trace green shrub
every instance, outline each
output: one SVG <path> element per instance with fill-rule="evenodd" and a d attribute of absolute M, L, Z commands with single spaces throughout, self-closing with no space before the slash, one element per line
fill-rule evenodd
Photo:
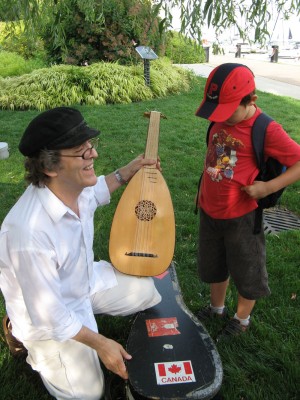
<path fill-rule="evenodd" d="M 187 64 L 200 63 L 205 62 L 205 54 L 202 46 L 197 45 L 196 42 L 189 39 L 185 37 L 174 31 L 169 31 L 166 36 L 166 46 L 165 55 L 172 60 L 173 63 L 178 64 Z"/>
<path fill-rule="evenodd" d="M 181 92 L 189 91 L 190 86 L 189 84 L 192 78 L 193 74 L 192 74 L 186 70 L 173 66 L 171 66 L 171 62 L 166 58 L 160 58 L 151 63 L 151 71 L 150 73 L 151 87 L 156 96 L 154 97 L 162 97 L 169 94 L 177 94 Z M 177 81 L 181 78 L 181 82 Z"/>
<path fill-rule="evenodd" d="M 31 35 L 25 34 L 23 24 L 17 25 L 12 28 L 12 25 L 10 23 L 0 22 L 0 44 L 1 50 L 4 50 L 15 53 L 21 56 L 25 59 L 34 59 L 36 58 L 45 60 L 46 58 L 44 51 L 43 43 L 41 39 L 38 35 Z"/>
<path fill-rule="evenodd" d="M 141 63 L 135 66 L 123 66 L 116 63 L 96 63 L 86 67 L 61 65 L 40 69 L 19 77 L 2 79 L 0 83 L 0 108 L 5 109 L 34 109 L 43 110 L 57 106 L 64 105 L 86 104 L 91 105 L 125 103 L 147 100 L 189 90 L 189 83 L 192 77 L 191 73 L 183 69 L 173 67 L 168 60 L 159 59 L 152 62 L 151 67 L 151 87 L 146 86 L 144 79 L 143 67 Z"/>
<path fill-rule="evenodd" d="M 77 0 L 66 0 L 60 2 L 54 10 L 52 18 L 46 22 L 45 26 L 40 29 L 48 55 L 51 62 L 79 65 L 83 65 L 86 61 L 90 64 L 94 62 L 105 61 L 117 61 L 124 64 L 136 61 L 138 57 L 133 43 L 151 46 L 158 51 L 162 40 L 159 31 L 159 19 L 157 15 L 157 8 L 152 7 L 152 3 L 148 0 L 105 0 L 98 2 L 93 11 L 93 18 L 87 18 L 86 11 L 83 4 Z M 60 23 L 60 29 L 64 31 L 66 47 L 57 42 L 54 28 L 53 19 L 58 19 Z"/>
<path fill-rule="evenodd" d="M 26 60 L 21 56 L 15 53 L 6 51 L 0 51 L 0 76 L 4 78 L 6 77 L 19 76 L 30 72 L 38 68 L 45 66 L 44 62 L 40 59 L 36 59 Z"/>

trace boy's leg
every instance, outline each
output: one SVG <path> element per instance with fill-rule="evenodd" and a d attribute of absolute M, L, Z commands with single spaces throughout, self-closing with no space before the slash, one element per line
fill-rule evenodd
<path fill-rule="evenodd" d="M 253 309 L 256 301 L 247 299 L 242 296 L 238 293 L 238 300 L 237 311 L 235 315 L 221 331 L 217 337 L 217 341 L 233 336 L 236 336 L 244 332 L 249 328 L 250 324 L 250 316 Z"/>
<path fill-rule="evenodd" d="M 226 261 L 226 249 L 224 243 L 224 238 L 223 225 L 223 221 L 217 220 L 210 217 L 200 208 L 199 242 L 198 247 L 198 255 L 197 259 L 198 263 L 198 271 L 201 281 L 209 284 L 218 283 L 226 285 L 224 282 L 228 282 L 229 273 Z M 223 295 L 223 290 L 221 296 Z"/>
<path fill-rule="evenodd" d="M 226 290 L 228 286 L 229 280 L 219 283 L 210 284 L 211 294 L 211 305 L 214 307 L 220 307 L 224 306 L 226 295 Z M 238 293 L 238 301 L 236 314 L 239 319 L 247 319 L 250 315 L 255 305 L 256 301 L 247 299 L 242 296 Z"/>
<path fill-rule="evenodd" d="M 242 333 L 248 329 L 250 322 L 250 316 L 257 300 L 270 294 L 270 290 L 268 286 L 268 276 L 266 268 L 266 259 L 264 229 L 258 234 L 253 234 L 255 222 L 255 210 L 239 218 L 234 219 L 230 221 L 231 229 L 228 229 L 228 234 L 225 238 L 227 257 L 227 262 L 231 277 L 238 291 L 238 304 L 236 312 L 234 316 L 220 334 L 219 339 L 222 337 L 228 337 Z"/>
<path fill-rule="evenodd" d="M 245 298 L 239 294 L 238 297 L 238 302 L 236 316 L 240 319 L 247 319 L 250 315 L 255 305 L 256 301 L 254 300 L 250 300 Z"/>
<path fill-rule="evenodd" d="M 210 297 L 211 305 L 214 307 L 223 307 L 225 303 L 226 294 L 227 286 L 228 288 L 229 279 L 226 280 L 226 281 L 218 283 L 211 283 L 210 286 Z"/>
<path fill-rule="evenodd" d="M 224 234 L 222 231 L 222 222 L 216 220 L 210 217 L 201 209 L 200 210 L 199 240 L 198 251 L 198 269 L 200 280 L 210 285 L 210 305 L 201 307 L 197 314 L 200 321 L 204 322 L 209 319 L 217 317 L 227 318 L 227 310 L 225 306 L 225 299 L 229 278 L 228 270 L 226 264 L 226 250 L 224 244 Z"/>

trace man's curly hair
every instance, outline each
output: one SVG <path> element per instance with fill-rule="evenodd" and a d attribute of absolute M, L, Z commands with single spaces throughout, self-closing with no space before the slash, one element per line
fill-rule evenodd
<path fill-rule="evenodd" d="M 44 187 L 51 178 L 44 172 L 46 170 L 51 171 L 55 171 L 59 169 L 60 161 L 60 154 L 58 150 L 42 150 L 35 156 L 26 158 L 24 163 L 25 169 L 25 180 L 29 183 L 33 184 L 35 186 L 40 187 Z"/>

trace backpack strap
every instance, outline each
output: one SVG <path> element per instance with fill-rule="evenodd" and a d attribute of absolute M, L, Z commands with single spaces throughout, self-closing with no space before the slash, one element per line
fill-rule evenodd
<path fill-rule="evenodd" d="M 266 114 L 265 113 L 261 113 L 255 120 L 253 125 L 252 128 L 252 143 L 253 147 L 258 168 L 259 168 L 261 172 L 263 171 L 265 167 L 264 150 L 264 146 L 266 130 L 268 126 L 273 120 L 273 119 Z"/>
<path fill-rule="evenodd" d="M 209 141 L 209 137 L 211 129 L 215 123 L 216 122 L 210 122 L 210 125 L 208 126 L 206 138 L 206 143 L 208 147 Z"/>
<path fill-rule="evenodd" d="M 268 126 L 273 119 L 266 114 L 262 112 L 256 119 L 252 127 L 252 143 L 258 168 L 260 169 L 260 175 L 262 175 L 266 165 L 264 155 L 264 146 L 266 130 Z M 261 232 L 263 216 L 263 210 L 259 205 L 255 212 L 255 216 L 254 229 L 253 233 L 258 234 Z"/>
<path fill-rule="evenodd" d="M 202 178 L 203 172 L 202 172 L 199 178 L 197 191 L 196 202 L 194 212 L 197 216 L 198 210 L 198 206 L 197 208 L 199 197 L 199 192 Z M 212 121 L 208 127 L 206 137 L 206 141 L 207 147 L 209 142 L 209 137 L 210 131 L 213 125 L 214 125 L 214 121 L 213 123 Z"/>

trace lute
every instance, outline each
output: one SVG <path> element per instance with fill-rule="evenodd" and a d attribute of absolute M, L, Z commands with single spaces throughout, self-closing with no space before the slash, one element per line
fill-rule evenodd
<path fill-rule="evenodd" d="M 154 166 L 143 166 L 132 178 L 122 194 L 115 212 L 111 228 L 109 244 L 109 253 L 111 262 L 116 269 L 126 274 L 141 276 L 153 276 L 161 274 L 168 268 L 173 258 L 175 243 L 175 222 L 173 206 L 169 190 L 161 172 Z M 162 114 L 156 111 L 144 114 L 150 117 L 145 153 L 145 158 L 157 159 L 158 153 L 159 126 Z"/>

